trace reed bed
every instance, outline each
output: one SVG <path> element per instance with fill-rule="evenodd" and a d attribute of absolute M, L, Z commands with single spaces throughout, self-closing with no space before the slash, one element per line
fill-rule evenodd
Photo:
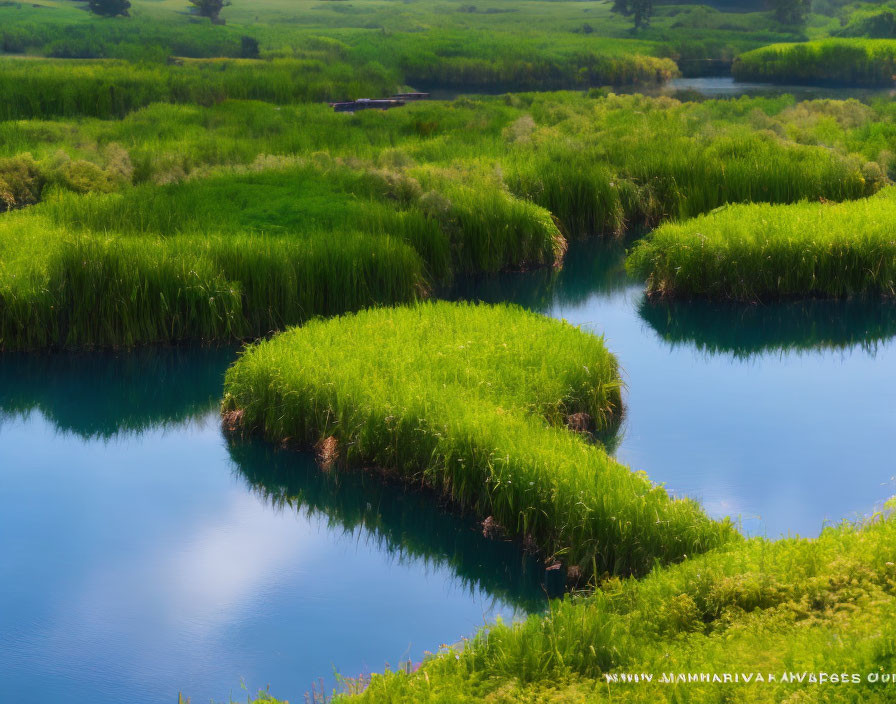
<path fill-rule="evenodd" d="M 14 228 L 15 234 L 41 238 L 41 259 L 31 266 L 4 267 L 0 281 L 0 347 L 7 350 L 54 347 L 118 346 L 187 340 L 225 340 L 259 336 L 316 315 L 330 315 L 366 306 L 412 300 L 422 292 L 422 262 L 411 247 L 389 236 L 373 239 L 361 233 L 347 232 L 336 238 L 327 232 L 298 237 L 213 235 L 118 237 L 48 234 L 47 222 L 33 217 L 26 227 Z"/>
<path fill-rule="evenodd" d="M 335 115 L 325 106 L 280 106 L 254 101 L 232 101 L 207 107 L 157 104 L 117 120 L 0 122 L 0 141 L 9 156 L 0 157 L 0 184 L 5 212 L 0 220 L 0 312 L 3 348 L 139 343 L 152 341 L 256 337 L 320 315 L 418 299 L 459 273 L 493 272 L 554 265 L 562 261 L 568 237 L 619 236 L 646 225 L 689 217 L 734 201 L 790 202 L 805 199 L 845 200 L 869 195 L 886 183 L 896 136 L 890 111 L 847 101 L 796 103 L 787 98 L 689 104 L 667 99 L 558 93 L 414 105 L 384 114 Z M 102 293 L 114 294 L 97 314 L 89 306 Z M 747 126 L 756 123 L 769 128 L 754 134 Z"/>
<path fill-rule="evenodd" d="M 859 124 L 843 131 L 842 143 L 837 150 L 820 146 L 830 142 L 830 132 L 824 141 L 810 133 L 785 137 L 793 128 L 792 101 L 744 100 L 689 104 L 668 99 L 610 95 L 596 100 L 522 96 L 517 99 L 531 117 L 527 124 L 519 119 L 504 131 L 516 148 L 507 165 L 507 183 L 511 190 L 551 210 L 571 238 L 599 233 L 620 235 L 633 228 L 651 226 L 665 220 L 689 218 L 732 202 L 789 203 L 805 199 L 846 200 L 872 195 L 887 181 L 883 168 L 854 154 L 858 141 L 845 137 L 847 132 L 858 133 Z M 874 122 L 874 118 L 844 103 L 845 110 L 834 119 L 846 126 L 850 111 L 860 124 Z M 825 110 L 809 102 L 800 106 L 818 122 Z"/>
<path fill-rule="evenodd" d="M 259 100 L 275 103 L 319 102 L 373 95 L 387 95 L 396 91 L 401 83 L 381 67 L 355 67 L 337 59 L 305 59 L 243 60 L 238 59 L 186 60 L 179 65 L 145 63 L 138 64 L 117 60 L 92 60 L 75 62 L 47 59 L 0 59 L 0 91 L 4 96 L 0 109 L 0 120 L 33 119 L 87 116 L 106 119 L 120 118 L 134 110 L 158 102 L 210 105 L 230 99 Z"/>
<path fill-rule="evenodd" d="M 645 573 L 657 562 L 671 562 L 721 544 L 738 536 L 729 522 L 711 522 L 692 500 L 671 498 L 666 491 L 608 457 L 602 448 L 564 427 L 574 422 L 600 432 L 618 422 L 621 411 L 620 382 L 616 361 L 600 340 L 567 324 L 512 307 L 443 303 L 371 310 L 327 321 L 314 321 L 250 347 L 227 374 L 222 412 L 240 420 L 242 427 L 276 441 L 287 439 L 305 446 L 336 447 L 341 462 L 383 467 L 409 483 L 426 485 L 482 520 L 491 517 L 507 534 L 528 541 L 550 559 L 561 559 L 569 568 L 584 575 Z"/>
<path fill-rule="evenodd" d="M 750 51 L 736 57 L 731 72 L 738 81 L 765 81 L 781 83 L 835 83 L 866 86 L 886 86 L 893 85 L 896 72 L 896 40 L 888 39 L 828 39 L 799 43 L 775 44 Z"/>
<path fill-rule="evenodd" d="M 871 198 L 843 203 L 803 203 L 788 205 L 755 204 L 730 206 L 716 213 L 660 227 L 633 249 L 627 260 L 628 271 L 647 280 L 647 295 L 658 297 L 726 299 L 752 301 L 800 297 L 846 298 L 856 296 L 893 296 L 896 291 L 896 243 L 893 220 L 896 215 L 896 189 L 888 188 Z"/>
<path fill-rule="evenodd" d="M 515 624 L 500 623 L 486 628 L 460 648 L 448 648 L 425 661 L 414 673 L 390 672 L 374 675 L 364 693 L 336 701 L 385 702 L 475 702 L 492 699 L 504 702 L 554 701 L 625 702 L 636 703 L 684 701 L 711 704 L 727 699 L 742 701 L 885 702 L 890 701 L 894 661 L 896 601 L 893 586 L 896 575 L 896 521 L 889 511 L 861 523 L 827 527 L 815 541 L 790 538 L 774 541 L 758 538 L 730 544 L 677 565 L 657 569 L 642 580 L 608 580 L 591 595 L 554 603 L 549 614 Z M 712 674 L 754 673 L 750 681 L 716 682 Z M 697 681 L 659 681 L 663 673 L 699 675 Z M 653 681 L 625 682 L 623 673 L 653 674 Z M 845 684 L 838 674 L 849 673 Z"/>
<path fill-rule="evenodd" d="M 457 272 L 483 272 L 552 265 L 562 256 L 566 244 L 546 211 L 496 188 L 452 186 L 446 194 L 424 190 L 416 180 L 402 172 L 365 167 L 351 168 L 328 161 L 323 167 L 300 163 L 282 169 L 230 173 L 164 186 L 143 185 L 121 193 L 88 195 L 58 194 L 37 207 L 9 214 L 0 224 L 0 348 L 110 346 L 185 340 L 222 340 L 258 337 L 319 315 L 329 316 L 369 306 L 414 301 Z"/>

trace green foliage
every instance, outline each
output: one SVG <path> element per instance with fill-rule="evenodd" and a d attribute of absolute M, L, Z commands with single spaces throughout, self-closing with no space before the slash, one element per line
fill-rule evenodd
<path fill-rule="evenodd" d="M 0 159 L 0 212 L 33 204 L 40 200 L 45 182 L 45 178 L 30 153 L 26 153 L 16 157 Z"/>
<path fill-rule="evenodd" d="M 657 561 L 675 561 L 737 537 L 729 522 L 710 522 L 692 501 L 673 499 L 661 488 L 610 459 L 600 447 L 564 428 L 572 416 L 587 420 L 596 431 L 618 424 L 621 411 L 617 365 L 600 340 L 565 323 L 513 308 L 437 303 L 401 308 L 372 310 L 329 321 L 315 321 L 250 347 L 226 376 L 225 414 L 236 412 L 244 428 L 278 441 L 287 438 L 312 447 L 332 436 L 343 461 L 386 468 L 408 482 L 426 484 L 482 519 L 491 517 L 511 535 L 529 540 L 547 556 L 559 558 L 585 575 L 645 573 Z"/>
<path fill-rule="evenodd" d="M 196 12 L 201 16 L 206 17 L 214 21 L 219 20 L 220 13 L 224 7 L 230 4 L 228 0 L 187 0 L 194 7 Z"/>
<path fill-rule="evenodd" d="M 785 539 L 774 541 L 755 539 L 731 544 L 671 567 L 657 569 L 642 580 L 608 580 L 591 595 L 555 603 L 547 616 L 534 616 L 519 624 L 499 623 L 486 629 L 460 649 L 448 649 L 426 661 L 413 673 L 395 672 L 376 675 L 357 700 L 373 704 L 380 702 L 563 702 L 690 703 L 799 701 L 883 704 L 891 699 L 890 684 L 881 677 L 896 668 L 896 566 L 896 519 L 880 514 L 864 524 L 827 528 L 817 540 Z M 660 673 L 704 673 L 774 673 L 774 682 L 659 682 Z M 810 683 L 808 673 L 861 673 L 860 683 Z M 635 684 L 613 681 L 614 673 L 653 673 L 654 681 Z M 803 675 L 802 683 L 783 680 L 785 671 Z M 877 675 L 878 681 L 868 681 L 867 674 Z"/>
<path fill-rule="evenodd" d="M 777 44 L 754 50 L 738 56 L 731 68 L 736 80 L 808 83 L 821 83 L 828 82 L 870 86 L 892 85 L 896 71 L 896 41 L 880 39 L 827 39 L 795 44 Z"/>
<path fill-rule="evenodd" d="M 725 298 L 749 301 L 794 297 L 847 297 L 859 295 L 892 296 L 896 293 L 896 250 L 891 223 L 896 215 L 896 189 L 889 188 L 872 198 L 842 204 L 812 203 L 778 206 L 756 204 L 731 206 L 716 213 L 660 227 L 634 248 L 627 262 L 630 271 L 647 279 L 648 294 L 655 296 Z"/>

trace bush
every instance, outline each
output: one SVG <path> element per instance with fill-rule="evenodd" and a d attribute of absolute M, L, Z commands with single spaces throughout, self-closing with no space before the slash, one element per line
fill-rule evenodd
<path fill-rule="evenodd" d="M 0 212 L 37 203 L 40 199 L 45 182 L 45 178 L 31 154 L 26 153 L 12 158 L 0 159 Z"/>

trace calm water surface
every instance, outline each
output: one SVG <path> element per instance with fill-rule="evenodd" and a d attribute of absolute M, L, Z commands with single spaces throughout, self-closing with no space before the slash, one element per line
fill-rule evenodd
<path fill-rule="evenodd" d="M 164 349 L 121 354 L 9 355 L 0 357 L 0 520 L 4 552 L 0 565 L 0 678 L 4 702 L 174 702 L 179 689 L 197 702 L 245 699 L 241 681 L 252 691 L 271 682 L 273 692 L 297 703 L 320 675 L 331 685 L 333 669 L 350 676 L 412 659 L 472 632 L 484 621 L 542 608 L 541 571 L 512 545 L 486 541 L 472 524 L 441 509 L 427 497 L 407 493 L 364 474 L 319 472 L 308 457 L 255 443 L 229 443 L 220 433 L 215 410 L 224 371 L 236 355 L 233 349 Z M 615 451 L 620 459 L 679 493 L 699 498 L 713 515 L 736 515 L 749 533 L 816 535 L 824 523 L 869 513 L 896 491 L 890 441 L 896 430 L 896 307 L 878 302 L 789 304 L 776 306 L 650 305 L 621 271 L 621 249 L 594 245 L 572 247 L 564 270 L 483 278 L 465 282 L 447 295 L 493 301 L 510 300 L 603 333 L 625 370 L 627 417 Z"/>
<path fill-rule="evenodd" d="M 750 96 L 771 96 L 787 94 L 794 96 L 797 100 L 830 99 L 844 100 L 850 98 L 861 100 L 869 100 L 873 98 L 892 98 L 896 92 L 890 88 L 866 88 L 835 86 L 815 86 L 778 84 L 758 82 L 737 82 L 730 76 L 718 76 L 714 77 L 680 78 L 671 80 L 657 92 L 674 93 L 678 91 L 693 92 L 708 98 L 735 98 L 743 95 Z"/>
<path fill-rule="evenodd" d="M 513 545 L 485 540 L 475 526 L 437 508 L 429 497 L 405 493 L 364 474 L 325 475 L 307 455 L 276 450 L 260 443 L 226 442 L 215 413 L 223 372 L 236 355 L 234 350 L 169 350 L 116 354 L 0 358 L 0 527 L 4 554 L 0 569 L 0 702 L 173 702 L 180 689 L 195 702 L 245 700 L 241 682 L 252 691 L 271 683 L 282 696 L 298 702 L 319 676 L 332 687 L 334 668 L 348 677 L 393 666 L 470 634 L 486 621 L 542 608 L 540 570 Z"/>

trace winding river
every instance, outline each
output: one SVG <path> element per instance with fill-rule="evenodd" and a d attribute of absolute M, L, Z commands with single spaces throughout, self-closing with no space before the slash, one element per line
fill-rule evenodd
<path fill-rule="evenodd" d="M 228 442 L 219 429 L 216 410 L 224 371 L 237 354 L 234 348 L 167 348 L 118 353 L 11 355 L 0 356 L 0 526 L 5 556 L 0 562 L 0 666 L 3 700 L 82 703 L 119 700 L 137 704 L 176 701 L 178 690 L 198 701 L 230 701 L 271 684 L 275 694 L 298 702 L 320 677 L 329 689 L 337 672 L 349 677 L 412 661 L 498 617 L 510 619 L 544 608 L 543 570 L 512 545 L 485 540 L 476 525 L 439 507 L 436 502 L 359 473 L 321 473 L 309 457 L 251 442 Z M 627 415 L 621 434 L 610 443 L 618 458 L 679 494 L 699 498 L 711 514 L 737 516 L 747 534 L 813 536 L 827 523 L 868 514 L 896 491 L 891 440 L 896 434 L 896 305 L 878 302 L 816 302 L 759 306 L 651 305 L 623 271 L 621 245 L 573 245 L 563 269 L 466 280 L 442 295 L 489 301 L 511 301 L 603 334 L 625 370 Z"/>

